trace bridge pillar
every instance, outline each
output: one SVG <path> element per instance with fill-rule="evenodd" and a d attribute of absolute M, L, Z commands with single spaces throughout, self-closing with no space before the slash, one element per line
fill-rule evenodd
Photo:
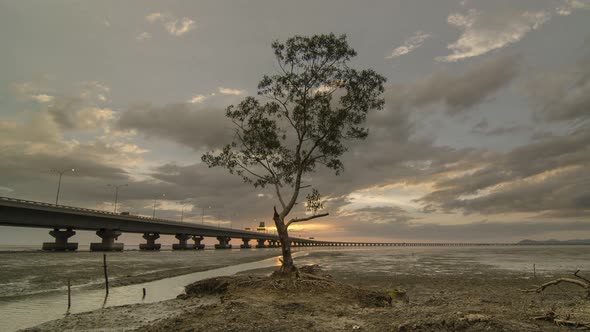
<path fill-rule="evenodd" d="M 205 238 L 202 236 L 193 236 L 192 238 L 195 243 L 193 246 L 194 249 L 198 250 L 202 250 L 205 248 L 205 244 L 201 244 L 201 241 Z"/>
<path fill-rule="evenodd" d="M 140 250 L 160 250 L 161 246 L 161 244 L 154 242 L 160 237 L 159 233 L 153 233 L 145 232 L 142 237 L 148 242 L 146 243 L 141 243 L 140 246 Z"/>
<path fill-rule="evenodd" d="M 257 240 L 256 248 L 266 248 L 265 241 L 265 239 L 257 239 L 256 242 Z"/>
<path fill-rule="evenodd" d="M 194 247 L 193 246 L 189 246 L 188 241 L 192 236 L 188 234 L 182 233 L 181 234 L 177 234 L 176 233 L 175 238 L 179 240 L 179 243 L 172 246 L 173 250 L 185 250 L 194 249 Z"/>
<path fill-rule="evenodd" d="M 232 247 L 232 245 L 228 243 L 231 239 L 230 237 L 226 236 L 218 236 L 217 238 L 219 242 L 219 244 L 215 244 L 215 249 L 231 249 Z"/>
<path fill-rule="evenodd" d="M 123 251 L 124 245 L 123 243 L 115 243 L 115 242 L 121 234 L 121 231 L 117 230 L 105 229 L 101 229 L 95 232 L 97 235 L 102 238 L 102 242 L 98 243 L 90 243 L 90 251 Z"/>
<path fill-rule="evenodd" d="M 244 248 L 248 249 L 253 247 L 249 244 L 249 241 L 252 239 L 248 238 L 242 238 L 243 244 L 240 245 L 240 248 Z"/>
<path fill-rule="evenodd" d="M 73 228 L 67 228 L 67 230 L 60 230 L 57 228 L 56 228 L 48 233 L 55 238 L 55 242 L 45 242 L 42 246 L 42 250 L 51 251 L 75 251 L 78 247 L 78 243 L 68 243 L 67 240 L 71 237 L 77 233 L 71 229 Z"/>

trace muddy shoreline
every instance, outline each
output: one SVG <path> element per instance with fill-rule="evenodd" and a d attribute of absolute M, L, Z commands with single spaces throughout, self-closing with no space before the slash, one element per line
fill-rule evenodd
<path fill-rule="evenodd" d="M 550 322 L 532 319 L 551 311 L 559 317 L 582 322 L 590 322 L 590 303 L 579 288 L 569 285 L 558 285 L 540 294 L 521 292 L 556 277 L 569 276 L 566 271 L 531 276 L 529 272 L 510 271 L 483 265 L 473 267 L 476 272 L 448 271 L 443 274 L 429 274 L 419 270 L 396 274 L 324 268 L 319 275 L 328 282 L 303 281 L 293 286 L 284 286 L 266 278 L 273 268 L 246 272 L 232 278 L 230 290 L 220 293 L 202 294 L 156 303 L 113 307 L 87 313 L 71 315 L 59 320 L 42 324 L 27 331 L 142 331 L 161 332 L 170 330 L 185 331 L 205 330 L 210 331 L 302 331 L 347 331 L 351 330 L 386 331 L 568 331 L 569 327 L 559 327 Z M 402 292 L 405 296 L 393 300 L 391 305 L 371 305 L 352 295 L 358 290 L 383 294 Z"/>

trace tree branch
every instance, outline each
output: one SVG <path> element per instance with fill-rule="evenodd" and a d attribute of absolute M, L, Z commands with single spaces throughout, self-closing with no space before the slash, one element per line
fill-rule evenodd
<path fill-rule="evenodd" d="M 329 215 L 329 213 L 323 213 L 321 214 L 313 215 L 308 217 L 302 218 L 295 218 L 290 220 L 286 225 L 286 227 L 288 227 L 293 223 L 306 221 L 318 218 L 324 217 Z"/>
<path fill-rule="evenodd" d="M 581 287 L 585 289 L 589 292 L 590 292 L 590 284 L 584 282 L 576 279 L 566 278 L 557 278 L 559 279 L 552 280 L 537 287 L 538 288 L 527 289 L 529 290 L 524 290 L 524 292 L 535 292 L 539 293 L 543 291 L 548 287 L 557 285 L 563 282 L 564 283 L 568 283 L 576 285 Z"/>
<path fill-rule="evenodd" d="M 275 183 L 275 187 L 278 198 L 281 204 L 283 209 L 285 209 L 286 205 L 284 201 L 280 192 L 279 186 L 278 183 Z"/>

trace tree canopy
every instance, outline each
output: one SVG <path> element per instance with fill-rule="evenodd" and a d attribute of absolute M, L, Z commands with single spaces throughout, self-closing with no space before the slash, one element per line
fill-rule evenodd
<path fill-rule="evenodd" d="M 348 67 L 349 62 L 357 53 L 348 45 L 345 35 L 294 36 L 283 43 L 276 41 L 271 44 L 278 64 L 278 72 L 273 75 L 264 75 L 258 86 L 258 94 L 261 98 L 247 97 L 237 105 L 227 107 L 226 116 L 235 124 L 235 138 L 220 151 L 208 152 L 201 159 L 211 167 L 221 166 L 242 177 L 244 181 L 258 187 L 273 186 L 282 209 L 275 210 L 274 220 L 283 246 L 283 265 L 287 264 L 285 244 L 290 248 L 287 229 L 291 223 L 316 218 L 315 212 L 321 208 L 320 196 L 316 189 L 307 197 L 307 208 L 315 214 L 310 217 L 290 220 L 285 224 L 285 217 L 290 213 L 297 201 L 301 189 L 308 186 L 302 183 L 302 175 L 315 171 L 320 164 L 339 173 L 344 169 L 340 158 L 347 150 L 346 141 L 366 138 L 369 130 L 363 127 L 368 111 L 382 109 L 385 78 L 371 69 L 359 70 Z"/>

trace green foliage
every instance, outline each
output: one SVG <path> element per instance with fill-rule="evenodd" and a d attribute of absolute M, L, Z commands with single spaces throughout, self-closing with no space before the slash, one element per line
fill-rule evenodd
<path fill-rule="evenodd" d="M 295 36 L 282 43 L 275 41 L 272 45 L 280 70 L 278 74 L 263 77 L 258 86 L 258 94 L 264 101 L 248 96 L 240 104 L 227 107 L 226 116 L 235 124 L 235 139 L 220 151 L 206 153 L 201 159 L 211 167 L 221 166 L 238 175 L 256 187 L 276 186 L 277 192 L 286 185 L 293 188 L 294 192 L 289 204 L 280 203 L 289 211 L 295 202 L 301 183 L 302 174 L 313 172 L 321 164 L 338 173 L 344 168 L 340 158 L 346 150 L 345 141 L 355 139 L 364 139 L 369 132 L 363 125 L 368 111 L 382 108 L 384 102 L 381 96 L 384 90 L 385 78 L 372 70 L 356 70 L 348 67 L 348 61 L 357 54 L 348 44 L 344 35 L 338 37 L 332 34 L 307 37 Z"/>

